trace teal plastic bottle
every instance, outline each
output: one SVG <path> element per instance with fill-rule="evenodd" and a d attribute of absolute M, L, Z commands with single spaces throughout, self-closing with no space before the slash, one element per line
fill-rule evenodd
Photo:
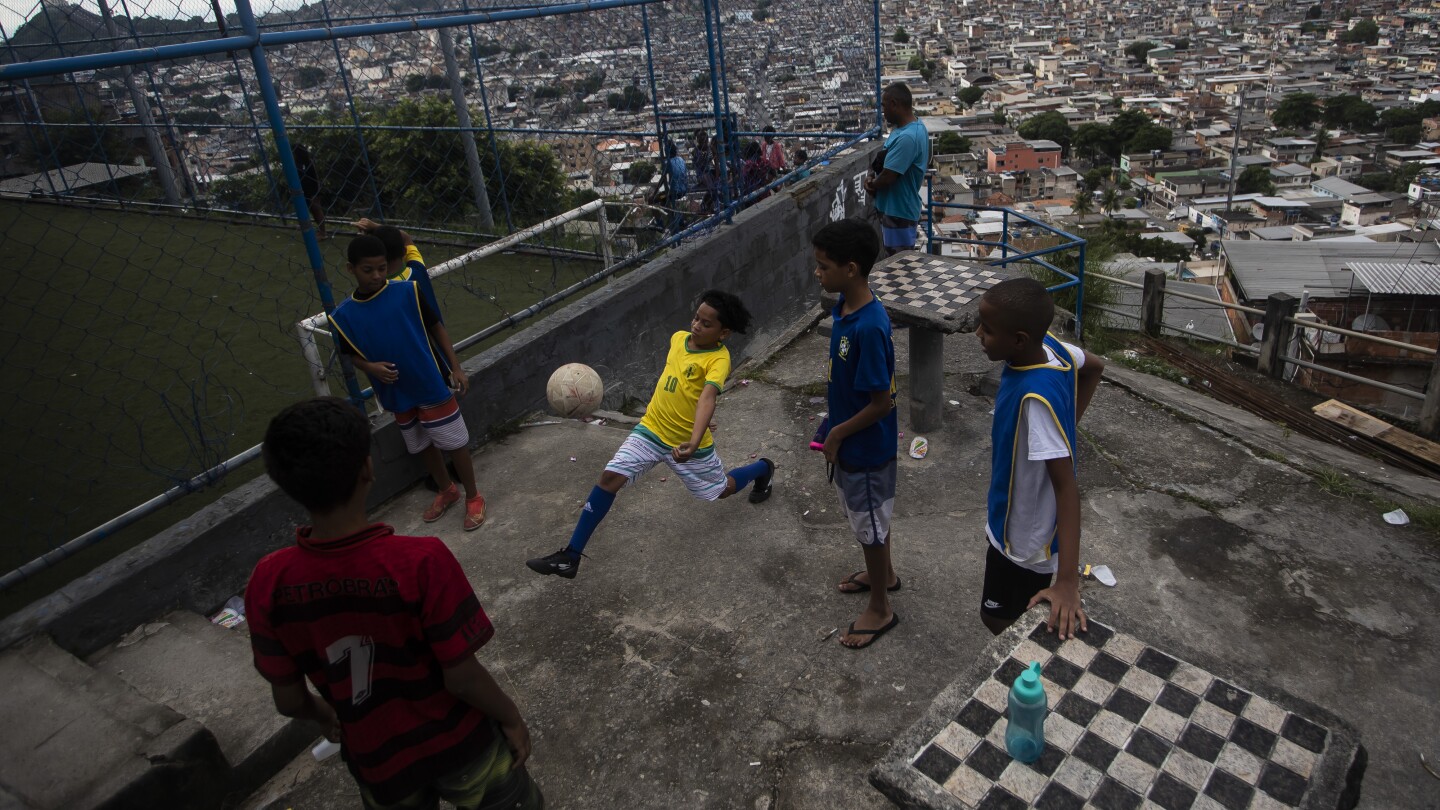
<path fill-rule="evenodd" d="M 1028 763 L 1039 759 L 1044 749 L 1044 723 L 1048 712 L 1047 697 L 1040 679 L 1040 663 L 1033 662 L 1015 680 L 1010 691 L 1008 701 L 1008 719 L 1005 736 L 1007 752 L 1017 761 Z"/>

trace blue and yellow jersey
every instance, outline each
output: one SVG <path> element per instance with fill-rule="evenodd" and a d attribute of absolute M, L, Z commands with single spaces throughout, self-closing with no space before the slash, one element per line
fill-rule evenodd
<path fill-rule="evenodd" d="M 670 449 L 689 441 L 693 430 L 698 400 L 706 385 L 712 385 L 721 392 L 731 369 L 730 353 L 722 343 L 709 350 L 695 350 L 688 347 L 689 331 L 680 331 L 672 335 L 665 365 L 643 418 L 635 430 L 647 438 Z M 713 448 L 713 438 L 707 428 L 702 437 L 698 451 Z"/>
<path fill-rule="evenodd" d="M 390 281 L 413 281 L 432 310 L 443 324 L 443 316 L 427 269 L 420 251 L 413 245 L 406 245 L 405 264 L 401 271 L 390 277 Z"/>

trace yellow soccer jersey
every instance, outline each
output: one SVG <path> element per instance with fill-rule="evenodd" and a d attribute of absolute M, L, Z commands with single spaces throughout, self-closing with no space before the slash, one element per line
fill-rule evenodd
<path fill-rule="evenodd" d="M 389 278 L 393 281 L 408 281 L 415 280 L 411 262 L 419 263 L 422 267 L 424 264 L 423 256 L 415 245 L 406 245 L 404 260 L 405 263 L 401 270 Z"/>
<path fill-rule="evenodd" d="M 714 385 L 718 391 L 722 390 L 731 368 L 730 353 L 723 343 L 710 350 L 698 351 L 688 348 L 689 331 L 679 331 L 672 336 L 665 366 L 638 430 L 667 447 L 673 448 L 690 440 L 698 401 L 705 385 Z M 713 447 L 713 438 L 707 428 L 703 435 L 699 449 Z"/>

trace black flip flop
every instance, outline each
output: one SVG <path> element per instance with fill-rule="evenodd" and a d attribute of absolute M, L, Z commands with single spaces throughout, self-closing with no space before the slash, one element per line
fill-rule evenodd
<path fill-rule="evenodd" d="M 871 589 L 869 584 L 858 581 L 857 577 L 867 571 L 856 571 L 842 583 L 856 586 L 856 590 L 841 590 L 840 593 L 868 593 Z M 903 587 L 903 580 L 897 576 L 897 581 L 895 585 L 887 588 L 887 592 L 895 592 L 900 591 Z"/>
<path fill-rule="evenodd" d="M 841 646 L 849 649 L 856 650 L 863 649 L 871 645 L 882 636 L 901 622 L 898 614 L 892 614 L 892 620 L 886 625 L 880 628 L 871 630 L 856 630 L 853 621 L 849 626 L 847 635 L 861 635 L 870 636 L 870 639 L 864 644 L 856 646 L 848 645 L 841 642 Z"/>

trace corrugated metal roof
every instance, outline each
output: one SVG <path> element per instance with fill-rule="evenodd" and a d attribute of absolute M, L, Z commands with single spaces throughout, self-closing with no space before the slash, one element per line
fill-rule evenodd
<path fill-rule="evenodd" d="M 1358 283 L 1371 293 L 1382 294 L 1440 296 L 1440 265 L 1419 261 L 1401 263 L 1351 262 L 1346 266 L 1353 272 Z"/>
<path fill-rule="evenodd" d="M 1252 240 L 1228 240 L 1221 243 L 1228 265 L 1238 284 L 1238 292 L 1246 302 L 1260 301 L 1277 292 L 1283 292 L 1299 297 L 1306 289 L 1316 298 L 1342 298 L 1350 296 L 1354 276 L 1347 266 L 1355 262 L 1391 263 L 1420 262 L 1440 262 L 1440 245 L 1430 242 L 1415 243 L 1393 242 L 1355 242 L 1338 238 L 1295 242 L 1272 242 Z"/>
<path fill-rule="evenodd" d="M 0 195 L 11 196 L 25 196 L 67 193 L 101 184 L 130 178 L 150 172 L 151 167 L 87 162 L 66 166 L 59 170 L 53 170 L 0 181 Z"/>
<path fill-rule="evenodd" d="M 1164 325 L 1183 333 L 1192 332 L 1235 340 L 1234 330 L 1224 308 L 1218 306 L 1220 297 L 1216 289 L 1206 284 L 1178 281 L 1171 279 L 1166 282 L 1166 291 L 1177 291 L 1204 297 L 1216 301 L 1217 305 L 1211 305 L 1176 297 L 1166 297 L 1162 319 Z M 1105 314 L 1107 325 L 1117 329 L 1136 332 L 1140 328 L 1142 290 L 1115 285 L 1115 301 L 1110 307 L 1126 315 Z"/>

